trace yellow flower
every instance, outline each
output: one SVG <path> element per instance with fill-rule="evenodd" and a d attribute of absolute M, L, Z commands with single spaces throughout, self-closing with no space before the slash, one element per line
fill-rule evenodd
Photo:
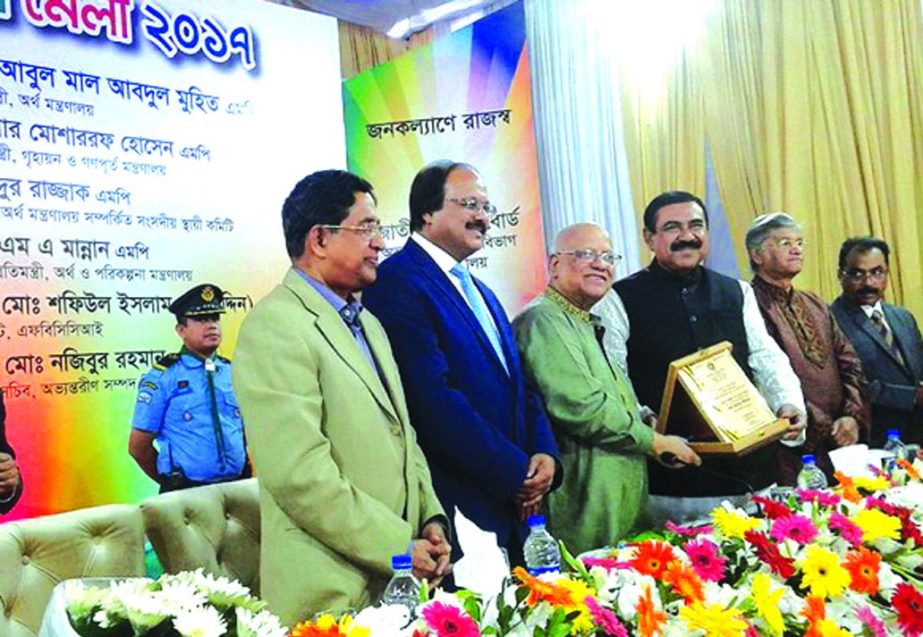
<path fill-rule="evenodd" d="M 887 538 L 896 540 L 900 538 L 901 523 L 899 519 L 888 515 L 876 509 L 864 509 L 850 519 L 862 530 L 864 542 L 870 542 L 880 538 Z"/>
<path fill-rule="evenodd" d="M 823 619 L 818 622 L 815 627 L 815 634 L 818 634 L 822 637 L 852 637 L 852 634 L 848 630 L 840 628 L 832 619 Z"/>
<path fill-rule="evenodd" d="M 765 619 L 771 631 L 778 636 L 784 632 L 784 621 L 779 608 L 779 602 L 786 589 L 779 588 L 774 591 L 771 590 L 771 578 L 766 573 L 759 573 L 754 576 L 751 589 L 751 596 L 755 602 L 758 614 Z"/>
<path fill-rule="evenodd" d="M 854 476 L 853 480 L 856 487 L 861 488 L 867 491 L 878 491 L 885 490 L 891 487 L 891 482 L 882 476 L 871 477 L 863 476 Z"/>
<path fill-rule="evenodd" d="M 711 604 L 706 606 L 699 602 L 693 604 L 682 606 L 679 611 L 687 626 L 692 630 L 704 630 L 708 637 L 743 637 L 747 629 L 747 623 L 739 617 L 739 612 L 735 609 L 725 609 L 719 604 Z"/>
<path fill-rule="evenodd" d="M 354 622 L 352 616 L 348 614 L 344 614 L 339 621 L 339 633 L 348 637 L 369 637 L 371 631 L 370 627 L 364 626 Z"/>
<path fill-rule="evenodd" d="M 840 565 L 838 556 L 830 550 L 817 545 L 810 545 L 806 552 L 806 557 L 802 570 L 803 574 L 801 588 L 810 588 L 811 595 L 823 598 L 835 597 L 842 594 L 851 581 L 851 577 L 848 571 Z"/>
<path fill-rule="evenodd" d="M 751 517 L 740 514 L 734 511 L 727 511 L 726 509 L 719 507 L 712 512 L 712 519 L 719 530 L 725 537 L 743 539 L 746 531 L 751 530 L 759 526 L 759 521 Z"/>
<path fill-rule="evenodd" d="M 574 602 L 565 606 L 565 608 L 568 612 L 575 611 L 579 611 L 579 615 L 572 620 L 572 628 L 571 632 L 573 635 L 584 634 L 589 634 L 593 632 L 594 624 L 592 616 L 588 609 L 584 600 L 589 596 L 594 594 L 593 589 L 587 586 L 584 581 L 567 578 L 561 578 L 556 583 L 560 588 L 564 589 L 570 593 L 570 597 Z"/>

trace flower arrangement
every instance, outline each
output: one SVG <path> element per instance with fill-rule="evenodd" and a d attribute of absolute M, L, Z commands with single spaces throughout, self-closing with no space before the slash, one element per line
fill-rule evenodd
<path fill-rule="evenodd" d="M 755 497 L 762 510 L 758 517 L 727 505 L 712 512 L 710 523 L 694 528 L 670 524 L 660 532 L 649 532 L 595 557 L 578 560 L 564 552 L 569 572 L 532 576 L 518 567 L 498 597 L 486 600 L 466 590 L 451 594 L 438 591 L 418 607 L 416 620 L 405 626 L 380 621 L 376 614 L 388 609 L 368 609 L 343 624 L 331 616 L 297 626 L 292 637 L 436 637 L 492 635 L 526 637 L 556 637 L 600 635 L 654 637 L 701 635 L 723 637 L 784 636 L 831 637 L 900 635 L 907 637 L 923 636 L 923 490 L 919 459 L 914 466 L 904 461 L 889 474 L 877 472 L 873 478 L 837 475 L 837 487 L 820 491 L 795 490 L 780 500 Z"/>
<path fill-rule="evenodd" d="M 132 578 L 113 582 L 107 587 L 88 585 L 78 580 L 65 582 L 64 595 L 67 613 L 74 631 L 83 637 L 99 637 L 129 635 L 147 635 L 161 637 L 220 637 L 227 635 L 241 637 L 286 637 L 289 631 L 280 625 L 279 619 L 265 609 L 265 603 L 250 594 L 250 590 L 238 582 L 204 573 L 202 569 L 171 575 L 164 575 L 156 581 L 143 578 Z"/>

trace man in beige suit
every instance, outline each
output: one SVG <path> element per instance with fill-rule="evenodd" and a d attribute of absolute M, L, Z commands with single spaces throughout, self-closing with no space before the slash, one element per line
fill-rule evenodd
<path fill-rule="evenodd" d="M 449 566 L 448 522 L 433 491 L 429 469 L 410 425 L 400 378 L 385 334 L 379 322 L 359 304 L 354 295 L 375 280 L 379 252 L 383 247 L 371 184 L 347 172 L 328 170 L 311 174 L 298 183 L 283 205 L 282 218 L 287 250 L 293 264 L 281 283 L 253 308 L 240 330 L 233 377 L 260 486 L 262 526 L 261 587 L 269 607 L 289 625 L 311 617 L 316 611 L 361 608 L 377 600 L 389 578 L 391 555 L 411 552 L 416 576 L 437 583 Z"/>

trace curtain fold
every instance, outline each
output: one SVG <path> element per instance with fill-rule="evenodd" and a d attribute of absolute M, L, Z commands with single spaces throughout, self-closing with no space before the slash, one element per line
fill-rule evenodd
<path fill-rule="evenodd" d="M 773 210 L 785 210 L 803 222 L 810 244 L 798 286 L 816 291 L 829 301 L 841 291 L 835 272 L 839 247 L 848 236 L 874 234 L 887 240 L 893 249 L 890 298 L 921 315 L 923 311 L 920 238 L 923 233 L 921 138 L 921 60 L 923 53 L 920 4 L 915 0 L 883 0 L 872 4 L 859 0 L 807 0 L 797 3 L 773 1 L 754 4 L 746 0 L 725 0 L 710 33 L 708 63 L 715 72 L 705 79 L 708 95 L 706 116 L 722 197 L 739 240 L 741 263 L 745 258 L 742 243 L 744 228 L 754 216 Z"/>
<path fill-rule="evenodd" d="M 557 232 L 570 224 L 582 221 L 596 221 L 610 233 L 614 250 L 624 257 L 616 267 L 618 277 L 639 269 L 640 264 L 638 223 L 632 199 L 625 145 L 617 68 L 605 33 L 600 30 L 595 12 L 600 3 L 593 0 L 526 0 L 526 25 L 532 75 L 533 106 L 546 244 L 550 245 Z"/>

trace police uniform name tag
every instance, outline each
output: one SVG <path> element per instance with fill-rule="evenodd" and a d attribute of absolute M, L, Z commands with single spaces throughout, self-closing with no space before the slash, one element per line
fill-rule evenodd
<path fill-rule="evenodd" d="M 743 455 L 781 437 L 788 427 L 788 419 L 776 418 L 766 402 L 731 355 L 732 344 L 726 341 L 672 362 L 669 368 L 661 407 L 656 428 L 658 432 L 682 436 L 688 439 L 692 448 L 700 454 Z"/>

